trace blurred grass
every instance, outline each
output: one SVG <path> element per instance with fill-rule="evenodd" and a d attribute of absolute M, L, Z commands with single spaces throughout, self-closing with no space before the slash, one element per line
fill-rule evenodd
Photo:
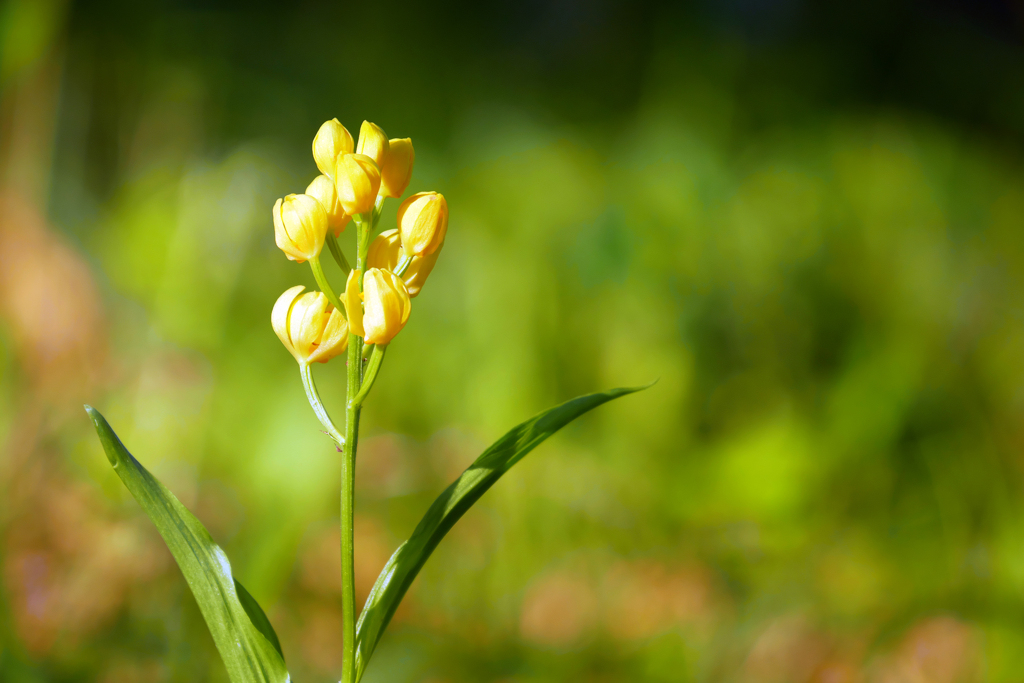
<path fill-rule="evenodd" d="M 223 681 L 225 676 L 192 598 L 155 534 L 108 467 L 79 404 L 100 406 L 127 446 L 204 521 L 276 625 L 296 681 L 337 680 L 340 628 L 336 541 L 337 459 L 305 401 L 294 363 L 269 329 L 269 310 L 280 291 L 313 278 L 274 247 L 269 211 L 275 197 L 301 189 L 316 173 L 308 148 L 319 122 L 336 115 L 353 131 L 364 117 L 415 141 L 418 162 L 411 189 L 444 192 L 453 212 L 447 245 L 367 405 L 358 475 L 357 571 L 361 596 L 434 496 L 493 439 L 530 414 L 578 393 L 660 379 L 655 388 L 583 419 L 524 461 L 458 525 L 426 567 L 367 672 L 368 681 L 1017 681 L 1024 661 L 1024 541 L 1020 478 L 1024 384 L 1022 110 L 1019 25 L 955 5 L 931 12 L 910 4 L 833 11 L 813 6 L 672 8 L 567 4 L 423 9 L 396 3 L 339 9 L 311 2 L 293 11 L 231 4 L 21 3 L 4 4 L 0 104 L 5 176 L 0 225 L 0 501 L 0 680 Z M 326 402 L 341 406 L 343 373 L 332 364 L 316 370 Z"/>

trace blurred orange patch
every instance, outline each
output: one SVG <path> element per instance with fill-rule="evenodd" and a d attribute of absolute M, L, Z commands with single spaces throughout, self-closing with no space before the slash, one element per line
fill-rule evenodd
<path fill-rule="evenodd" d="M 871 683 L 955 683 L 982 680 L 981 655 L 979 637 L 974 627 L 950 616 L 942 616 L 921 620 L 910 629 L 891 654 L 876 664 L 871 673 Z"/>
<path fill-rule="evenodd" d="M 520 633 L 523 639 L 534 644 L 561 647 L 571 646 L 584 638 L 597 625 L 598 603 L 596 591 L 585 575 L 569 571 L 559 571 L 541 578 L 528 589 L 520 614 Z"/>
<path fill-rule="evenodd" d="M 615 639 L 628 640 L 648 638 L 681 625 L 706 626 L 713 621 L 720 599 L 716 595 L 712 574 L 705 567 L 694 565 L 672 568 L 654 561 L 621 562 L 613 566 L 604 577 L 602 595 L 606 604 L 604 618 L 606 629 Z"/>
<path fill-rule="evenodd" d="M 0 311 L 8 321 L 21 363 L 34 388 L 50 398 L 78 396 L 97 381 L 104 351 L 103 317 L 98 293 L 91 272 L 81 257 L 50 230 L 37 210 L 18 195 L 8 191 L 0 194 Z"/>

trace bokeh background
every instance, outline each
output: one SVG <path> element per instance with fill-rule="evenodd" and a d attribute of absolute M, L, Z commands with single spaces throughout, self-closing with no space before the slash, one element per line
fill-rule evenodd
<path fill-rule="evenodd" d="M 321 121 L 336 116 L 354 132 L 365 117 L 416 144 L 413 190 L 443 191 L 453 216 L 445 249 L 367 404 L 358 474 L 357 577 L 360 598 L 433 498 L 494 438 L 539 410 L 580 393 L 660 379 L 654 388 L 608 405 L 572 425 L 523 461 L 462 520 L 424 569 L 370 666 L 366 682 L 732 681 L 751 683 L 944 683 L 1024 680 L 1024 13 L 995 1 L 820 3 L 801 0 L 704 2 L 684 7 L 627 2 L 367 3 L 5 0 L 0 16 L 0 681 L 226 681 L 194 600 L 155 531 L 106 463 L 81 404 L 98 406 L 134 453 L 202 519 L 277 627 L 295 681 L 337 681 L 341 634 L 337 546 L 338 460 L 306 403 L 295 364 L 269 328 L 270 307 L 285 287 L 314 280 L 274 246 L 270 209 L 275 197 L 302 189 L 316 175 L 309 144 Z M 316 368 L 322 394 L 337 414 L 343 397 L 343 363 Z"/>

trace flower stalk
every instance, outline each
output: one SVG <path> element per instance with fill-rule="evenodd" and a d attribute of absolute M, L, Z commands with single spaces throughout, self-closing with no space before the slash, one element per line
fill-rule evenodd
<path fill-rule="evenodd" d="M 381 236 L 371 259 L 371 241 L 381 217 L 385 198 L 400 198 L 410 181 L 414 159 L 413 143 L 407 138 L 390 140 L 379 126 L 364 121 L 356 145 L 345 127 L 336 119 L 323 123 L 312 144 L 313 157 L 321 173 L 308 186 L 305 194 L 288 196 L 277 201 L 273 211 L 276 242 L 291 261 L 308 261 L 320 292 L 303 293 L 299 284 L 280 296 L 271 318 L 276 333 L 298 362 L 307 399 L 320 422 L 341 453 L 341 495 L 340 506 L 343 661 L 341 683 L 357 683 L 356 618 L 353 528 L 355 473 L 361 409 L 378 376 L 388 345 L 405 325 L 411 310 L 410 298 L 416 296 L 437 258 L 447 224 L 447 207 L 441 194 L 423 192 L 405 201 L 399 213 L 408 218 Z M 317 391 L 312 372 L 312 362 L 324 363 L 346 352 L 347 378 L 344 433 L 334 425 Z M 319 257 L 325 244 L 347 279 L 341 298 L 325 274 Z M 349 221 L 355 226 L 355 264 L 349 263 L 338 241 Z M 403 244 L 399 231 L 404 226 L 405 239 L 415 241 L 415 246 Z M 400 277 L 408 269 L 409 283 Z"/>
<path fill-rule="evenodd" d="M 347 259 L 341 249 L 336 237 L 332 234 L 327 234 L 326 242 L 333 257 L 345 276 L 351 271 L 351 267 Z"/>
<path fill-rule="evenodd" d="M 345 439 L 335 426 L 321 400 L 312 375 L 312 369 L 310 363 L 301 363 L 299 366 L 303 384 L 309 402 L 328 435 L 336 442 L 339 452 L 345 444 Z"/>
<path fill-rule="evenodd" d="M 372 345 L 372 351 L 370 357 L 363 374 L 362 385 L 359 391 L 352 400 L 357 408 L 360 407 L 372 388 L 383 360 L 387 345 L 377 344 Z"/>
<path fill-rule="evenodd" d="M 331 304 L 344 315 L 346 315 L 344 306 L 341 303 L 326 277 L 319 259 L 319 254 L 308 261 L 318 286 Z"/>
<path fill-rule="evenodd" d="M 404 275 L 406 271 L 412 262 L 412 257 L 407 256 L 403 253 L 399 262 L 397 266 L 394 271 L 396 275 L 400 277 Z"/>

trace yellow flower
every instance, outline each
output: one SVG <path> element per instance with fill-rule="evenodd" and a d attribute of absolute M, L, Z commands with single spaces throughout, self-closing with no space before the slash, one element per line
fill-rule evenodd
<path fill-rule="evenodd" d="M 414 194 L 402 203 L 398 210 L 397 219 L 404 251 L 408 256 L 419 256 L 431 254 L 438 249 L 443 242 L 446 234 L 448 221 L 448 208 L 444 196 L 433 191 Z"/>
<path fill-rule="evenodd" d="M 414 160 L 414 150 L 410 138 L 390 139 L 388 150 L 381 167 L 381 174 L 382 178 L 380 194 L 386 197 L 398 198 L 403 194 L 411 179 Z"/>
<path fill-rule="evenodd" d="M 349 273 L 343 300 L 346 310 L 351 333 L 361 337 L 365 336 L 363 320 L 362 295 L 359 288 L 359 278 L 361 271 L 353 269 Z"/>
<path fill-rule="evenodd" d="M 365 155 L 373 159 L 379 168 L 383 166 L 389 147 L 389 141 L 387 136 L 381 128 L 377 125 L 364 120 L 360 129 L 359 138 L 356 149 L 356 153 Z"/>
<path fill-rule="evenodd" d="M 365 342 L 369 344 L 387 345 L 406 324 L 411 308 L 409 293 L 404 282 L 391 271 L 377 268 L 371 268 L 366 271 L 363 284 L 365 303 L 365 310 L 362 321 L 365 332 Z"/>
<path fill-rule="evenodd" d="M 339 200 L 335 184 L 331 178 L 325 175 L 320 175 L 315 178 L 306 189 L 304 193 L 317 199 L 324 209 L 327 215 L 329 229 L 333 230 L 335 237 L 339 237 L 344 228 L 351 218 L 344 210 Z"/>
<path fill-rule="evenodd" d="M 343 154 L 354 152 L 353 138 L 347 129 L 336 118 L 325 122 L 318 131 L 313 141 L 312 148 L 314 159 L 321 172 L 333 178 L 338 158 Z"/>
<path fill-rule="evenodd" d="M 379 190 L 381 179 L 379 167 L 370 157 L 360 154 L 345 154 L 338 159 L 335 178 L 339 200 L 345 212 L 350 216 L 370 211 L 373 207 Z"/>
<path fill-rule="evenodd" d="M 300 364 L 315 362 L 325 363 L 346 350 L 348 341 L 348 326 L 341 312 L 331 306 L 322 292 L 309 292 L 302 294 L 303 286 L 299 285 L 289 289 L 279 297 L 272 311 L 272 327 L 284 345 Z"/>
<path fill-rule="evenodd" d="M 290 260 L 302 262 L 317 256 L 322 249 L 328 227 L 328 217 L 320 202 L 306 194 L 290 194 L 275 203 L 273 210 L 276 243 L 285 253 Z"/>
<path fill-rule="evenodd" d="M 396 269 L 402 254 L 401 239 L 397 228 L 380 233 L 371 244 L 368 251 L 367 262 L 368 266 L 392 271 Z M 416 297 L 432 270 L 441 251 L 441 246 L 431 254 L 413 257 L 402 276 L 407 287 L 410 298 Z"/>

